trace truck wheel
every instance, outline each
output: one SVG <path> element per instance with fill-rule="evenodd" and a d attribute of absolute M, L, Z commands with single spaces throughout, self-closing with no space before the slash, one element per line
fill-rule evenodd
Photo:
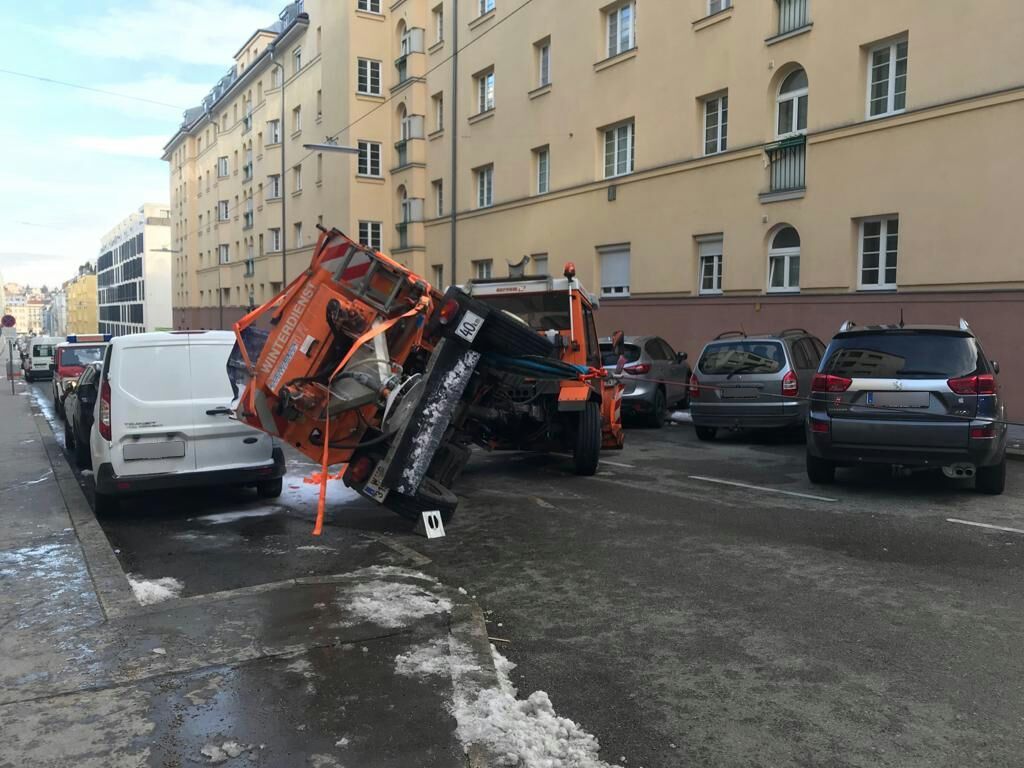
<path fill-rule="evenodd" d="M 999 495 L 1003 493 L 1005 488 L 1006 472 L 1006 459 L 1005 455 L 1000 463 L 989 467 L 978 467 L 976 475 L 975 489 L 979 492 L 991 495 Z"/>
<path fill-rule="evenodd" d="M 573 454 L 575 474 L 583 476 L 590 476 L 595 474 L 599 463 L 599 457 L 602 441 L 602 426 L 600 408 L 598 403 L 588 401 L 579 416 L 576 432 Z"/>
<path fill-rule="evenodd" d="M 809 453 L 806 455 L 806 466 L 808 478 L 814 484 L 827 485 L 835 483 L 835 463 L 827 460 L 816 457 Z"/>
<path fill-rule="evenodd" d="M 259 482 L 256 486 L 257 493 L 260 498 L 267 499 L 273 499 L 277 498 L 281 495 L 283 488 L 283 478 L 276 478 L 276 479 Z"/>
<path fill-rule="evenodd" d="M 655 428 L 662 428 L 667 417 L 667 407 L 665 393 L 660 387 L 656 392 L 652 406 L 653 410 L 648 417 L 648 426 Z"/>
<path fill-rule="evenodd" d="M 391 491 L 385 499 L 383 504 L 397 514 L 411 521 L 418 521 L 422 512 L 435 510 L 440 512 L 443 524 L 447 525 L 454 513 L 459 501 L 453 492 L 430 477 L 425 477 L 414 497 Z"/>
<path fill-rule="evenodd" d="M 553 350 L 552 344 L 524 323 L 507 315 L 504 311 L 493 310 L 488 315 L 480 331 L 482 348 L 501 354 L 512 356 L 532 355 L 537 356 L 550 356 Z"/>

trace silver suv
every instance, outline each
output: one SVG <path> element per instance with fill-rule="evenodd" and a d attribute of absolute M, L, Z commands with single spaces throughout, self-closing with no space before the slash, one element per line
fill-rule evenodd
<path fill-rule="evenodd" d="M 988 360 L 965 320 L 958 326 L 856 326 L 847 322 L 832 340 L 813 383 L 807 430 L 807 473 L 813 483 L 832 483 L 837 466 L 873 463 L 915 468 L 940 468 L 951 478 L 975 478 L 976 490 L 997 495 L 1005 489 L 1006 410 L 997 385 L 998 363 Z"/>
<path fill-rule="evenodd" d="M 691 380 L 690 397 L 690 412 L 699 440 L 713 440 L 719 428 L 740 429 L 781 429 L 803 427 L 811 383 L 825 349 L 824 343 L 803 329 L 788 329 L 775 334 L 748 336 L 740 331 L 723 333 L 704 347 Z"/>

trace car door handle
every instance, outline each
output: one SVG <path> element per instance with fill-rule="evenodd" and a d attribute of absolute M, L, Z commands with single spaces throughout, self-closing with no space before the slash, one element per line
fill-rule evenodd
<path fill-rule="evenodd" d="M 217 408 L 206 410 L 206 415 L 216 416 L 219 415 L 230 415 L 234 412 L 230 408 L 224 407 Z"/>

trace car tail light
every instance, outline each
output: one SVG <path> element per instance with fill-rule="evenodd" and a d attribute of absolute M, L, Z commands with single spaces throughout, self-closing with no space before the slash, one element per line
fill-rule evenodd
<path fill-rule="evenodd" d="M 693 374 L 690 379 L 689 386 L 689 393 L 690 399 L 699 399 L 701 395 L 700 383 L 697 376 Z"/>
<path fill-rule="evenodd" d="M 108 441 L 112 439 L 111 424 L 111 391 L 108 379 L 104 379 L 101 389 L 98 428 L 99 432 L 103 438 Z"/>
<path fill-rule="evenodd" d="M 449 299 L 443 306 L 439 314 L 439 320 L 442 325 L 447 325 L 456 315 L 460 308 L 459 302 L 455 299 Z"/>
<path fill-rule="evenodd" d="M 991 439 L 995 437 L 995 424 L 989 424 L 984 426 L 971 427 L 969 433 L 970 439 Z"/>
<path fill-rule="evenodd" d="M 797 377 L 794 371 L 790 370 L 784 375 L 782 382 L 782 393 L 785 395 L 794 396 L 798 395 L 799 385 Z"/>
<path fill-rule="evenodd" d="M 644 363 L 625 366 L 624 368 L 625 372 L 635 375 L 641 375 L 649 373 L 651 369 L 651 365 Z"/>
<path fill-rule="evenodd" d="M 822 434 L 826 434 L 830 432 L 830 420 L 814 419 L 813 417 L 810 421 L 810 429 L 812 433 Z"/>
<path fill-rule="evenodd" d="M 991 374 L 981 374 L 972 376 L 949 379 L 947 383 L 950 389 L 955 393 L 961 395 L 980 395 L 995 394 L 996 388 L 995 377 Z"/>
<path fill-rule="evenodd" d="M 845 392 L 852 384 L 852 379 L 828 374 L 819 374 L 814 375 L 812 383 L 812 392 Z"/>
<path fill-rule="evenodd" d="M 362 482 L 368 478 L 373 467 L 373 463 L 369 457 L 363 456 L 354 461 L 350 467 L 348 473 L 349 478 L 353 482 L 358 483 Z"/>

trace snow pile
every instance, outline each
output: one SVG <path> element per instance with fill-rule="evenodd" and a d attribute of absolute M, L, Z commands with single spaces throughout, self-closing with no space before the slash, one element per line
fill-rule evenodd
<path fill-rule="evenodd" d="M 235 758 L 252 749 L 252 745 L 242 745 L 235 741 L 227 741 L 220 745 L 209 743 L 203 746 L 200 751 L 203 756 L 208 758 L 211 764 L 218 764 L 226 761 L 231 758 Z"/>
<path fill-rule="evenodd" d="M 456 675 L 479 670 L 479 665 L 473 660 L 471 650 L 467 645 L 456 640 L 438 639 L 426 645 L 395 657 L 396 673 L 409 677 L 419 677 L 433 675 Z"/>
<path fill-rule="evenodd" d="M 412 622 L 427 616 L 450 612 L 452 606 L 450 600 L 432 593 L 419 586 L 398 582 L 386 582 L 374 581 L 368 583 L 356 585 L 349 592 L 349 598 L 342 598 L 341 607 L 346 609 L 358 621 L 367 621 L 386 628 L 399 628 L 407 626 Z"/>
<path fill-rule="evenodd" d="M 597 739 L 571 720 L 557 715 L 547 694 L 543 691 L 536 691 L 525 700 L 516 700 L 516 691 L 509 678 L 509 672 L 516 666 L 491 647 L 500 682 L 500 688 L 480 690 L 472 700 L 464 695 L 456 695 L 454 709 L 458 735 L 463 744 L 479 744 L 494 755 L 495 765 L 517 768 L 614 768 L 598 758 L 600 748 Z"/>
<path fill-rule="evenodd" d="M 231 512 L 217 513 L 199 516 L 198 518 L 190 518 L 189 521 L 196 519 L 206 524 L 215 525 L 226 524 L 249 518 L 262 517 L 271 515 L 280 511 L 280 507 L 274 506 Z"/>
<path fill-rule="evenodd" d="M 692 418 L 690 412 L 688 411 L 676 411 L 672 413 L 669 418 L 670 421 L 676 423 L 692 423 Z"/>
<path fill-rule="evenodd" d="M 154 580 L 136 579 L 129 575 L 128 579 L 134 594 L 139 603 L 144 606 L 161 602 L 170 599 L 179 597 L 185 586 L 181 582 L 171 577 L 166 577 Z"/>

